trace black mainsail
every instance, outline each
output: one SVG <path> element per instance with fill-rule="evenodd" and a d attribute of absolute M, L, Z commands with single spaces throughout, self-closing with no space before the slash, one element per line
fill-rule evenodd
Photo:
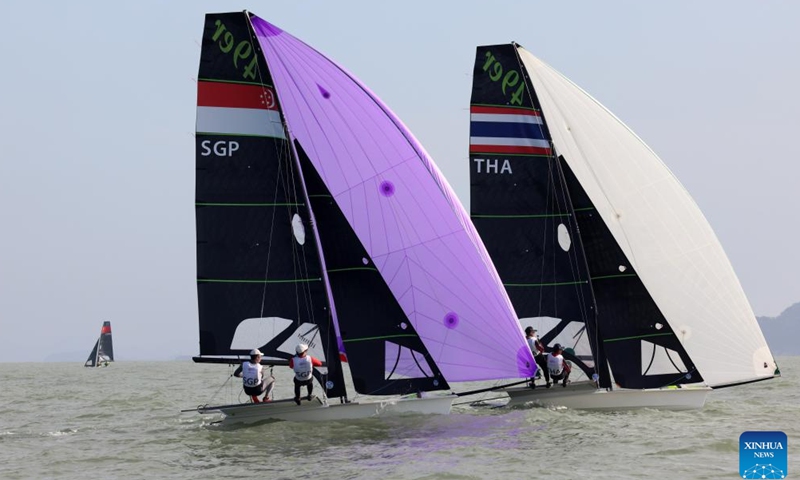
<path fill-rule="evenodd" d="M 200 356 L 194 360 L 234 363 L 246 358 L 251 349 L 260 348 L 266 356 L 262 363 L 284 363 L 293 356 L 295 344 L 302 342 L 309 345 L 311 354 L 327 362 L 327 377 L 322 380 L 330 397 L 346 396 L 334 325 L 315 230 L 311 224 L 307 196 L 295 157 L 285 131 L 279 103 L 268 69 L 253 34 L 247 14 L 242 12 L 206 15 L 198 80 L 198 109 L 196 143 L 196 166 L 197 278 L 200 338 Z"/>

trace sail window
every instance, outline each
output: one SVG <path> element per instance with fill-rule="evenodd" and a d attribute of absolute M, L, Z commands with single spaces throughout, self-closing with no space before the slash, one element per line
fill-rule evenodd
<path fill-rule="evenodd" d="M 557 226 L 557 235 L 559 246 L 566 252 L 570 250 L 571 244 L 571 238 L 568 230 L 566 226 L 562 223 Z"/>
<path fill-rule="evenodd" d="M 298 214 L 294 214 L 292 221 L 292 228 L 294 236 L 297 241 L 300 245 L 304 245 L 305 241 L 305 229 L 301 218 Z"/>

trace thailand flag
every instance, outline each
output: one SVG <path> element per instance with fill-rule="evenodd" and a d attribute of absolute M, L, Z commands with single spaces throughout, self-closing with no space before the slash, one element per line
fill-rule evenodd
<path fill-rule="evenodd" d="M 471 116 L 470 133 L 470 153 L 486 153 L 534 155 L 551 155 L 550 142 L 545 138 L 542 119 L 539 112 L 531 109 L 472 105 L 470 109 Z"/>
<path fill-rule="evenodd" d="M 273 90 L 265 86 L 220 82 L 198 81 L 198 99 L 196 133 L 286 138 Z"/>

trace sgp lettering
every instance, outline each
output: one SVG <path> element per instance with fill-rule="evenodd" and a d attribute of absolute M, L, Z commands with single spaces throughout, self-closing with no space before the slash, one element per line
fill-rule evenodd
<path fill-rule="evenodd" d="M 234 152 L 239 149 L 239 143 L 235 141 L 219 141 L 213 142 L 213 146 L 211 140 L 205 140 L 201 142 L 201 156 L 209 156 L 213 154 L 216 156 L 233 156 Z"/>

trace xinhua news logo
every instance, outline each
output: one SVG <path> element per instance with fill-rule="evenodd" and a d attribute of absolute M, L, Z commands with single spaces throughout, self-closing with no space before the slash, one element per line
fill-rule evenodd
<path fill-rule="evenodd" d="M 750 431 L 740 434 L 739 447 L 740 458 L 739 471 L 741 478 L 748 479 L 781 479 L 786 478 L 788 461 L 787 448 L 787 437 L 784 432 L 776 431 Z"/>

